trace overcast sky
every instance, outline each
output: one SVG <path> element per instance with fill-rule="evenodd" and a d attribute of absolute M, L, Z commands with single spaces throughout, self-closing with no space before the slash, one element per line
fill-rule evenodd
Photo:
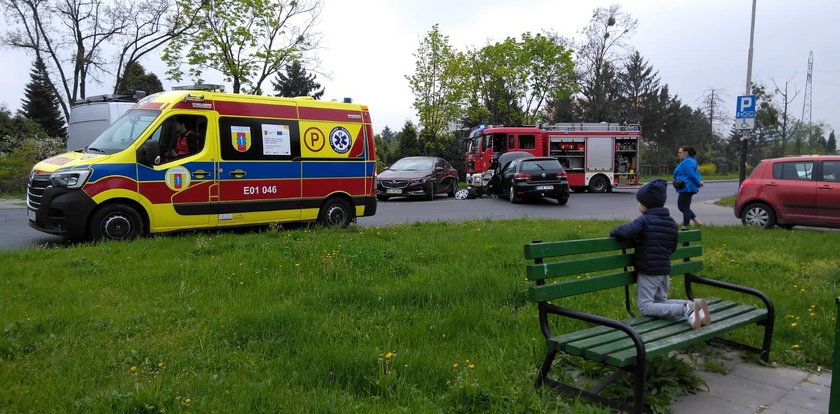
<path fill-rule="evenodd" d="M 456 49 L 478 48 L 529 31 L 533 33 L 549 30 L 570 38 L 581 39 L 580 31 L 590 22 L 593 8 L 609 6 L 617 1 L 580 0 L 576 1 L 540 0 L 494 1 L 480 0 L 326 0 L 318 30 L 322 35 L 321 48 L 318 53 L 323 74 L 316 79 L 326 88 L 325 100 L 351 98 L 355 102 L 369 105 L 377 134 L 387 125 L 393 130 L 401 129 L 406 120 L 417 121 L 412 105 L 413 97 L 404 76 L 413 74 L 416 51 L 420 41 L 435 23 Z M 661 83 L 669 85 L 671 93 L 692 107 L 698 107 L 709 90 L 716 89 L 724 94 L 724 112 L 734 115 L 736 97 L 745 93 L 752 0 L 622 0 L 622 9 L 638 20 L 638 31 L 628 42 L 659 72 Z M 802 117 L 809 51 L 814 53 L 811 120 L 825 122 L 836 130 L 840 126 L 840 0 L 758 0 L 756 18 L 752 80 L 774 89 L 773 80 L 783 89 L 787 81 L 789 96 L 799 92 L 788 109 L 797 119 Z M 18 110 L 33 58 L 17 51 L 3 48 L 4 63 L 0 68 L 0 103 L 13 110 Z M 163 79 L 165 67 L 150 59 L 142 63 Z M 93 85 L 88 94 L 108 93 L 107 88 Z M 222 78 L 213 79 L 208 75 L 206 82 L 224 83 Z M 172 87 L 174 83 L 164 79 L 164 87 Z"/>

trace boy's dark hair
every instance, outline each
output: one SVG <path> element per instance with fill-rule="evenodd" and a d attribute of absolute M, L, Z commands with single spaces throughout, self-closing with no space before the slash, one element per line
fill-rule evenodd
<path fill-rule="evenodd" d="M 682 150 L 687 152 L 689 156 L 694 157 L 696 156 L 696 150 L 691 146 L 690 146 L 685 145 L 681 147 Z"/>

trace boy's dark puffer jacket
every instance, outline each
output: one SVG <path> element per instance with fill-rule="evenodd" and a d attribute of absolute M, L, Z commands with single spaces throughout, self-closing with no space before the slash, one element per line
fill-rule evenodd
<path fill-rule="evenodd" d="M 676 250 L 677 244 L 677 224 L 670 216 L 669 210 L 664 207 L 649 208 L 644 214 L 630 222 L 613 228 L 610 232 L 610 236 L 634 241 L 635 249 L 635 268 L 638 273 L 650 275 L 670 275 L 670 254 Z"/>

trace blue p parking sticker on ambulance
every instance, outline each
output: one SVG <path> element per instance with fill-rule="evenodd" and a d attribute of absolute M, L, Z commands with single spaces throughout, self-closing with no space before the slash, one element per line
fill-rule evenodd
<path fill-rule="evenodd" d="M 347 129 L 343 127 L 339 126 L 332 129 L 329 136 L 329 141 L 330 145 L 335 152 L 339 154 L 343 154 L 349 151 L 351 147 L 352 140 L 351 135 Z"/>
<path fill-rule="evenodd" d="M 189 187 L 190 181 L 190 172 L 184 167 L 179 166 L 170 169 L 166 171 L 165 177 L 165 181 L 167 186 L 172 190 L 178 192 Z"/>

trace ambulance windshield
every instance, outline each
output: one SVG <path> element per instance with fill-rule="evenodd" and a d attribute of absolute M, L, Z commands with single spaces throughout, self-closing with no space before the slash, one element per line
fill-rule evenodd
<path fill-rule="evenodd" d="M 104 154 L 113 154 L 122 151 L 132 144 L 149 126 L 159 115 L 160 111 L 155 110 L 135 109 L 127 112 L 106 130 L 100 134 L 101 135 L 86 148 L 84 152 Z"/>

